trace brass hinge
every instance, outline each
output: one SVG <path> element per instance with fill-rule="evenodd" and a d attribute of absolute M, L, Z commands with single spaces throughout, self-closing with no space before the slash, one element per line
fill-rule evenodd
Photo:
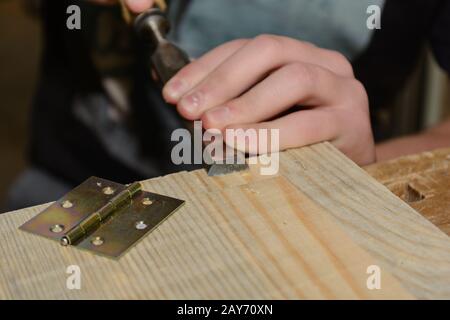
<path fill-rule="evenodd" d="M 129 185 L 124 185 L 95 177 L 91 177 L 36 216 L 22 225 L 19 229 L 41 236 L 60 241 L 61 245 L 66 246 L 70 245 L 112 258 L 118 258 L 143 237 L 155 228 L 175 211 L 183 205 L 185 201 L 158 194 L 142 191 L 140 182 L 136 182 Z"/>

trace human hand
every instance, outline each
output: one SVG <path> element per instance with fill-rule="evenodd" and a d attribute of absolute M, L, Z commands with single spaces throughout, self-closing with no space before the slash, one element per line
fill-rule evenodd
<path fill-rule="evenodd" d="M 125 4 L 127 5 L 130 10 L 136 13 L 140 13 L 150 8 L 154 5 L 154 0 L 125 0 Z M 98 4 L 107 5 L 116 4 L 120 1 L 116 0 L 88 0 L 90 1 Z"/>
<path fill-rule="evenodd" d="M 374 145 L 369 116 L 368 98 L 363 85 L 355 79 L 351 65 L 344 56 L 334 51 L 319 48 L 308 43 L 281 36 L 262 35 L 250 40 L 237 40 L 221 45 L 179 71 L 164 87 L 163 94 L 167 102 L 177 105 L 178 112 L 188 120 L 201 119 L 205 128 L 226 129 L 279 129 L 280 140 L 279 146 L 280 150 L 299 147 L 323 141 L 331 141 L 335 146 L 360 165 L 371 163 L 375 160 Z M 288 114 L 284 112 L 296 106 L 303 108 Z"/>
<path fill-rule="evenodd" d="M 382 142 L 376 146 L 377 161 L 387 161 L 399 157 L 412 154 L 415 154 L 440 148 L 450 148 L 450 118 L 435 126 L 430 128 L 429 128 L 419 133 L 405 136 Z"/>

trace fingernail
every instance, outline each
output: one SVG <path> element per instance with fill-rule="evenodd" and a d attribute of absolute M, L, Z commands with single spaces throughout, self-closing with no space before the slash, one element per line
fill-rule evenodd
<path fill-rule="evenodd" d="M 201 107 L 202 100 L 202 96 L 199 92 L 195 92 L 183 98 L 182 98 L 180 102 L 180 107 L 189 113 L 192 114 Z"/>
<path fill-rule="evenodd" d="M 208 119 L 215 123 L 220 123 L 224 122 L 228 120 L 230 115 L 229 108 L 225 106 L 221 107 L 217 107 L 213 109 L 207 113 L 207 117 L 210 118 Z"/>
<path fill-rule="evenodd" d="M 175 79 L 168 82 L 165 88 L 166 94 L 172 99 L 177 100 L 183 95 L 184 91 L 185 85 L 183 81 L 178 79 Z"/>

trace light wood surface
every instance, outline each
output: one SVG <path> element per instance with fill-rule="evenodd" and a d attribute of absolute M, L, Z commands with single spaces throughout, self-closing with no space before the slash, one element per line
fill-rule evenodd
<path fill-rule="evenodd" d="M 420 298 L 450 298 L 450 238 L 408 205 L 371 177 L 362 169 L 356 166 L 328 143 L 324 143 L 306 148 L 290 151 L 281 155 L 281 172 L 301 191 L 312 199 L 336 219 L 344 230 L 353 240 L 384 265 L 402 284 L 413 295 Z"/>
<path fill-rule="evenodd" d="M 258 165 L 252 165 L 249 172 L 238 173 L 223 177 L 208 178 L 204 171 L 183 172 L 144 182 L 144 189 L 186 200 L 186 205 L 141 242 L 118 262 L 70 248 L 62 248 L 59 244 L 16 230 L 21 224 L 39 212 L 46 205 L 0 215 L 0 298 L 56 298 L 98 298 L 102 299 L 117 298 L 221 298 L 244 299 L 267 298 L 450 298 L 450 241 L 447 236 L 327 143 L 317 145 L 280 154 L 280 173 L 276 176 L 260 176 Z M 79 265 L 82 272 L 82 290 L 67 290 L 66 285 L 66 268 L 70 265 Z M 382 269 L 382 290 L 369 290 L 365 284 L 369 275 L 365 272 L 370 265 L 378 265 Z"/>

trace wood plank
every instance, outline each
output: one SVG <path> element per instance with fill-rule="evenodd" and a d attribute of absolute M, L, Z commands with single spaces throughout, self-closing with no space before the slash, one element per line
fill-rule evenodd
<path fill-rule="evenodd" d="M 282 153 L 280 159 L 281 173 L 302 192 L 312 199 L 339 222 L 344 231 L 358 244 L 387 268 L 402 284 L 410 293 L 419 298 L 450 298 L 450 238 L 408 205 L 371 177 L 327 142 L 306 148 L 297 149 Z"/>
<path fill-rule="evenodd" d="M 414 155 L 410 155 L 382 163 L 373 164 L 365 168 L 367 172 L 415 209 L 446 234 L 450 236 L 450 148 L 445 148 Z"/>
<path fill-rule="evenodd" d="M 256 165 L 248 172 L 210 179 L 202 171 L 184 172 L 146 181 L 144 185 L 147 190 L 185 199 L 188 203 L 179 211 L 117 262 L 71 248 L 61 248 L 58 244 L 17 230 L 18 226 L 36 214 L 43 206 L 0 215 L 0 298 L 231 298 L 235 299 L 254 298 L 410 298 L 408 291 L 418 298 L 450 298 L 450 239 L 330 145 L 326 143 L 280 154 L 281 173 L 275 177 L 260 176 Z M 66 267 L 72 264 L 81 266 L 83 279 L 82 290 L 66 290 Z M 380 265 L 382 272 L 382 290 L 368 290 L 366 286 L 368 265 Z"/>
<path fill-rule="evenodd" d="M 187 174 L 172 175 L 172 179 L 158 179 L 145 183 L 145 188 L 186 199 L 188 203 L 175 215 L 118 262 L 99 257 L 71 248 L 63 249 L 56 243 L 16 230 L 21 223 L 35 214 L 41 207 L 8 214 L 0 218 L 8 223 L 8 228 L 2 228 L 0 235 L 1 288 L 0 297 L 7 298 L 192 298 L 229 299 L 304 298 L 411 298 L 388 272 L 383 274 L 383 290 L 368 290 L 366 286 L 366 267 L 378 263 L 349 239 L 333 222 L 324 216 L 321 209 L 303 195 L 284 178 L 278 177 L 233 188 L 225 188 L 218 192 L 200 192 L 191 184 Z M 65 288 L 66 277 L 65 269 L 70 264 L 80 265 L 84 279 L 82 291 L 70 291 Z"/>

